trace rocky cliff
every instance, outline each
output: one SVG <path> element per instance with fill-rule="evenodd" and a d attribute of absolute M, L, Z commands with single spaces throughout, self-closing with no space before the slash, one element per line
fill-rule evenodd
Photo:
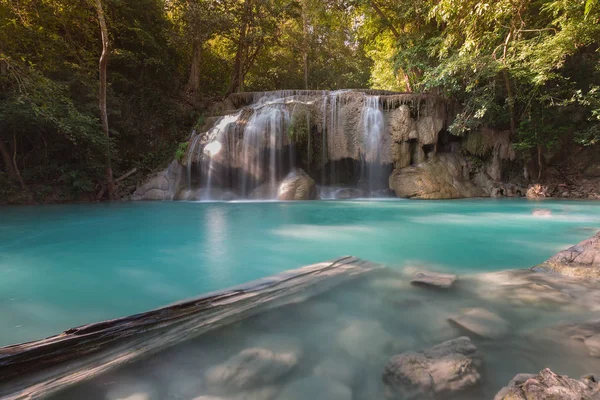
<path fill-rule="evenodd" d="M 347 90 L 343 91 L 290 91 L 235 94 L 213 107 L 210 126 L 203 132 L 194 132 L 189 141 L 187 152 L 180 164 L 176 162 L 138 188 L 133 198 L 157 200 L 188 199 L 276 198 L 283 179 L 292 171 L 303 170 L 326 193 L 328 187 L 339 187 L 336 193 L 350 189 L 367 197 L 391 192 L 399 197 L 433 199 L 499 196 L 521 196 L 526 194 L 527 187 L 506 181 L 523 183 L 523 166 L 515 164 L 515 154 L 508 131 L 483 128 L 459 138 L 446 131 L 453 118 L 450 107 L 443 99 L 434 96 L 374 91 Z"/>

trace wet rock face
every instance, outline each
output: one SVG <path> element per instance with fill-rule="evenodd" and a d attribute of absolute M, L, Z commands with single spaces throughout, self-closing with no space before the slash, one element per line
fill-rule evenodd
<path fill-rule="evenodd" d="M 600 231 L 596 235 L 589 239 L 583 241 L 574 246 L 560 252 L 541 264 L 532 268 L 534 271 L 553 272 L 568 276 L 595 278 L 600 278 Z"/>
<path fill-rule="evenodd" d="M 550 194 L 548 188 L 539 184 L 535 184 L 529 186 L 526 193 L 526 197 L 531 198 L 543 198 L 550 197 Z"/>
<path fill-rule="evenodd" d="M 547 368 L 536 375 L 520 374 L 515 377 L 508 386 L 502 389 L 494 398 L 494 400 L 546 400 L 550 399 L 573 400 L 591 400 L 600 398 L 600 385 L 596 379 L 592 376 L 587 376 L 578 380 L 559 375 Z"/>
<path fill-rule="evenodd" d="M 297 169 L 297 170 L 289 174 L 282 182 L 279 187 L 277 199 L 279 200 L 313 200 L 317 198 L 317 190 L 315 181 L 301 169 Z"/>
<path fill-rule="evenodd" d="M 389 179 L 389 185 L 394 191 L 398 197 L 429 199 L 445 199 L 490 196 L 482 188 L 474 185 L 468 178 L 468 173 L 466 161 L 461 155 L 452 153 L 444 153 L 438 155 L 433 159 L 419 165 L 394 170 Z"/>
<path fill-rule="evenodd" d="M 503 336 L 508 332 L 509 328 L 508 322 L 496 314 L 483 308 L 473 308 L 467 310 L 462 314 L 458 316 L 450 318 L 449 322 L 467 331 L 480 337 L 493 338 L 497 338 Z"/>
<path fill-rule="evenodd" d="M 425 398 L 455 394 L 478 384 L 481 377 L 480 372 L 482 361 L 476 347 L 468 337 L 461 337 L 441 343 L 422 352 L 407 352 L 394 356 L 384 368 L 383 379 L 386 389 L 386 398 L 390 400 Z"/>
<path fill-rule="evenodd" d="M 153 176 L 135 191 L 131 198 L 134 200 L 173 200 L 182 185 L 184 177 L 184 168 L 176 161 L 172 161 L 168 168 Z"/>

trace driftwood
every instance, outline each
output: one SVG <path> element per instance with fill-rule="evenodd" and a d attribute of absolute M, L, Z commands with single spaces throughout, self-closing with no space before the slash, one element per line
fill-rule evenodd
<path fill-rule="evenodd" d="M 226 290 L 181 302 L 151 311 L 122 318 L 92 324 L 70 329 L 58 335 L 37 341 L 0 348 L 0 398 L 13 400 L 41 398 L 68 386 L 91 378 L 125 363 L 156 352 L 215 328 L 240 320 L 265 309 L 300 301 L 349 279 L 380 268 L 378 264 L 360 260 L 354 257 L 344 257 L 333 261 L 321 263 L 285 272 Z"/>

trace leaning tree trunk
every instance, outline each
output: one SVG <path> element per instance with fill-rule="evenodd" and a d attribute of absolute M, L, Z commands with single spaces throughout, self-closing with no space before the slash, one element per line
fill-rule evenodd
<path fill-rule="evenodd" d="M 0 153 L 2 156 L 9 177 L 15 179 L 17 178 L 17 174 L 14 166 L 13 163 L 12 157 L 6 144 L 0 138 Z"/>
<path fill-rule="evenodd" d="M 194 98 L 199 91 L 200 86 L 201 64 L 201 59 L 203 43 L 200 41 L 195 41 L 193 45 L 193 51 L 192 60 L 189 77 L 186 89 L 187 94 L 193 98 Z"/>
<path fill-rule="evenodd" d="M 235 58 L 234 67 L 232 73 L 231 82 L 225 94 L 225 98 L 236 91 L 240 91 L 243 86 L 244 75 L 244 63 L 248 48 L 247 39 L 250 9 L 250 0 L 244 0 L 244 9 L 240 29 L 240 34 Z"/>
<path fill-rule="evenodd" d="M 102 128 L 107 140 L 106 153 L 106 187 L 109 199 L 114 199 L 115 195 L 112 166 L 111 168 L 110 139 L 106 102 L 107 82 L 107 67 L 110 49 L 110 42 L 108 34 L 108 30 L 101 0 L 95 0 L 95 3 L 101 32 L 102 42 L 102 53 L 99 60 L 99 76 L 100 82 L 99 101 L 99 105 Z"/>

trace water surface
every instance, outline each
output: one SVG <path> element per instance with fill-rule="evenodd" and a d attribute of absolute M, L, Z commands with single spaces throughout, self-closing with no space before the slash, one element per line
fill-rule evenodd
<path fill-rule="evenodd" d="M 405 200 L 237 203 L 202 203 L 168 202 L 19 207 L 0 207 L 0 346 L 48 336 L 73 326 L 131 314 L 289 269 L 345 255 L 352 255 L 385 264 L 393 268 L 427 265 L 432 268 L 460 273 L 529 267 L 542 261 L 559 250 L 590 236 L 600 228 L 600 208 L 595 202 L 504 200 L 479 199 L 452 201 L 409 201 Z M 550 217 L 532 216 L 535 208 L 551 209 Z"/>

